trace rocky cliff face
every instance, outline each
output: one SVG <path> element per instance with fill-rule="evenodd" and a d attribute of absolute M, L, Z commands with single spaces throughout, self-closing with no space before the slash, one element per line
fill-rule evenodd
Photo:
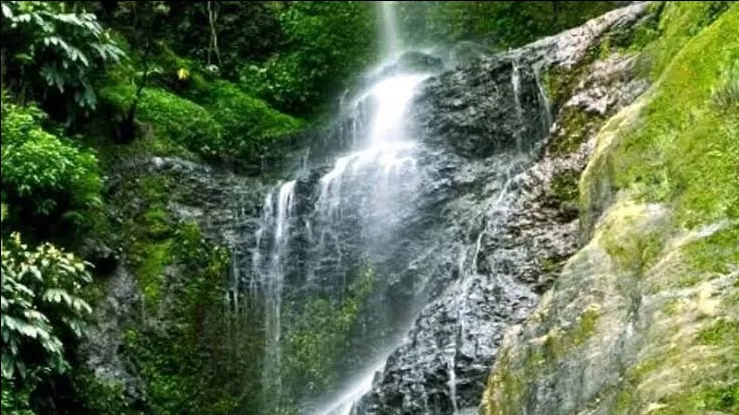
<path fill-rule="evenodd" d="M 646 81 L 635 79 L 633 55 L 615 54 L 599 59 L 598 46 L 615 33 L 629 33 L 648 15 L 646 5 L 637 5 L 610 13 L 576 29 L 503 55 L 487 58 L 431 80 L 416 100 L 416 122 L 431 148 L 442 148 L 447 159 L 462 167 L 441 172 L 453 182 L 448 209 L 438 212 L 438 220 L 452 221 L 464 211 L 455 206 L 473 205 L 477 222 L 459 252 L 458 263 L 438 294 L 423 308 L 402 345 L 391 354 L 382 372 L 377 375 L 372 390 L 354 409 L 361 414 L 450 414 L 477 408 L 486 377 L 508 326 L 523 322 L 562 267 L 562 261 L 574 253 L 578 244 L 576 194 L 576 181 L 594 147 L 595 124 L 629 103 L 645 89 Z M 548 82 L 556 74 L 568 82 L 569 91 L 555 91 Z M 570 122 L 573 117 L 588 120 L 576 125 Z"/>
<path fill-rule="evenodd" d="M 654 64 L 653 76 L 656 81 L 639 99 L 608 120 L 594 139 L 595 149 L 579 182 L 583 246 L 566 262 L 533 314 L 523 323 L 507 331 L 484 395 L 482 414 L 728 414 L 739 413 L 739 233 L 737 187 L 739 158 L 736 75 L 739 44 L 734 40 L 739 33 L 739 9 L 734 4 L 669 4 L 660 12 L 660 39 L 641 53 Z M 570 101 L 581 101 L 576 94 Z"/>
<path fill-rule="evenodd" d="M 484 394 L 484 414 L 679 413 L 713 410 L 732 413 L 736 401 L 737 229 L 737 132 L 735 74 L 736 44 L 716 39 L 736 37 L 737 8 L 694 5 L 696 14 L 671 5 L 663 10 L 639 2 L 596 19 L 583 26 L 504 54 L 472 61 L 427 79 L 414 100 L 411 124 L 423 141 L 416 150 L 417 178 L 402 199 L 373 212 L 365 197 L 374 177 L 360 172 L 345 180 L 340 212 L 326 228 L 327 242 L 319 242 L 309 225 L 325 220 L 317 206 L 323 192 L 321 178 L 329 172 L 336 154 L 352 147 L 350 132 L 366 119 L 345 117 L 323 130 L 295 138 L 294 152 L 277 167 L 296 174 L 286 226 L 281 310 L 282 367 L 273 384 L 285 387 L 287 407 L 309 410 L 392 345 L 368 393 L 353 408 L 355 414 L 436 414 L 475 413 Z M 246 407 L 270 413 L 260 386 L 265 357 L 263 280 L 254 266 L 256 256 L 270 249 L 258 239 L 273 240 L 272 230 L 259 233 L 280 190 L 274 177 L 249 178 L 179 159 L 143 157 L 120 167 L 110 180 L 110 194 L 124 219 L 124 255 L 97 310 L 104 323 L 86 346 L 88 360 L 98 376 L 123 385 L 129 397 L 156 404 L 172 390 L 183 390 L 180 399 L 197 403 L 200 413 L 243 413 Z M 660 35 L 671 41 L 655 48 L 676 58 L 654 86 L 644 72 L 644 46 Z M 706 26 L 720 15 L 724 16 L 699 34 L 670 32 L 670 19 Z M 354 271 L 369 259 L 371 287 L 359 297 L 353 287 L 365 277 Z M 439 70 L 439 61 L 422 55 L 410 63 Z M 175 248 L 198 246 L 199 263 Z M 225 245 L 231 253 L 225 265 L 212 248 Z M 389 211 L 394 222 L 386 234 L 379 213 Z M 182 230 L 182 223 L 197 224 L 195 236 Z M 365 232 L 384 239 L 368 247 Z M 700 49 L 713 51 L 711 60 L 698 58 Z"/>

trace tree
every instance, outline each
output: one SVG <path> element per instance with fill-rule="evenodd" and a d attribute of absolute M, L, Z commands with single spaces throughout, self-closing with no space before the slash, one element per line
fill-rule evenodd
<path fill-rule="evenodd" d="M 135 57 L 141 67 L 135 82 L 137 86 L 131 103 L 120 124 L 119 139 L 125 143 L 133 141 L 135 137 L 135 117 L 143 92 L 152 73 L 152 60 L 158 41 L 161 37 L 164 18 L 169 14 L 170 9 L 165 1 L 125 1 L 123 2 L 116 2 L 114 6 L 108 6 L 106 13 L 114 20 L 126 21 L 128 23 L 119 26 L 130 42 L 140 46 L 142 51 L 140 56 Z"/>

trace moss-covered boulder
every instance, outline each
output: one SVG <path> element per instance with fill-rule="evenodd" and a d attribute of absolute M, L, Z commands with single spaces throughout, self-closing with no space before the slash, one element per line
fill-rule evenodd
<path fill-rule="evenodd" d="M 585 246 L 569 260 L 557 281 L 525 324 L 513 328 L 507 335 L 484 394 L 482 414 L 730 414 L 739 413 L 739 209 L 739 108 L 733 85 L 739 80 L 739 20 L 739 7 L 721 2 L 710 4 L 667 4 L 660 22 L 661 36 L 645 53 L 659 75 L 655 84 L 641 99 L 612 118 L 599 133 L 597 149 L 579 183 Z"/>

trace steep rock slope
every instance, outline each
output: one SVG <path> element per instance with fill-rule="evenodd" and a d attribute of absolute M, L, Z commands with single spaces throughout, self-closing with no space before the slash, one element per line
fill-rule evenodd
<path fill-rule="evenodd" d="M 552 289 L 545 294 L 532 317 L 507 333 L 483 398 L 482 414 L 739 414 L 739 179 L 739 66 L 739 8 L 735 5 L 668 4 L 660 24 L 665 38 L 659 40 L 654 69 L 661 72 L 657 81 L 639 100 L 617 113 L 598 133 L 596 149 L 579 183 L 584 245 L 566 264 Z M 701 14 L 691 15 L 693 9 L 715 7 L 728 10 L 705 29 L 697 30 Z M 681 26 L 697 29 L 683 34 Z"/>
<path fill-rule="evenodd" d="M 602 45 L 619 36 L 627 38 L 649 21 L 648 4 L 638 4 L 606 14 L 580 27 L 504 54 L 490 57 L 431 79 L 416 99 L 415 120 L 431 151 L 439 150 L 444 164 L 428 163 L 438 167 L 435 192 L 446 207 L 431 211 L 435 220 L 450 228 L 460 222 L 466 234 L 440 234 L 431 246 L 458 241 L 459 251 L 435 249 L 428 258 L 451 256 L 452 265 L 443 275 L 430 280 L 439 287 L 419 314 L 402 345 L 391 354 L 370 391 L 355 408 L 359 414 L 449 414 L 477 408 L 485 378 L 507 327 L 525 320 L 552 281 L 563 261 L 576 251 L 578 240 L 577 208 L 575 202 L 576 180 L 594 149 L 595 127 L 646 89 L 647 81 L 635 77 L 635 57 L 628 53 L 599 54 Z M 410 274 L 434 273 L 417 265 Z M 434 263 L 431 258 L 419 263 Z"/>

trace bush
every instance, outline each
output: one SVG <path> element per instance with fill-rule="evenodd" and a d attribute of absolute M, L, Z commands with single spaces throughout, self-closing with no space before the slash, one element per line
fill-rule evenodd
<path fill-rule="evenodd" d="M 209 89 L 206 107 L 220 125 L 223 138 L 223 145 L 222 154 L 248 159 L 255 156 L 263 146 L 268 144 L 278 137 L 283 136 L 301 127 L 301 122 L 270 107 L 263 101 L 248 95 L 241 91 L 233 84 L 219 80 Z"/>
<path fill-rule="evenodd" d="M 10 103 L 3 98 L 2 109 L 2 165 L 3 201 L 8 202 L 20 216 L 25 218 L 44 217 L 56 219 L 59 214 L 64 218 L 71 219 L 74 224 L 81 224 L 86 212 L 99 205 L 102 184 L 96 156 L 91 152 L 80 148 L 67 138 L 44 130 L 41 124 L 45 118 L 44 113 L 34 106 L 23 107 Z"/>
<path fill-rule="evenodd" d="M 160 89 L 144 88 L 136 116 L 139 121 L 151 124 L 154 130 L 154 134 L 164 134 L 177 143 L 194 152 L 207 157 L 216 157 L 223 146 L 218 124 L 204 108 L 194 102 Z M 131 104 L 135 93 L 135 88 L 130 85 L 119 85 L 101 89 L 101 98 L 111 105 L 120 113 L 126 112 Z"/>
<path fill-rule="evenodd" d="M 517 47 L 547 35 L 551 35 L 583 23 L 588 19 L 598 16 L 617 6 L 619 2 L 609 1 L 577 2 L 570 1 L 544 2 L 499 1 L 493 2 L 469 1 L 442 2 L 437 1 L 420 1 L 416 2 L 399 2 L 397 13 L 404 38 L 412 44 L 449 45 L 462 41 L 479 41 L 493 49 L 503 49 L 511 47 Z"/>
<path fill-rule="evenodd" d="M 19 233 L 13 233 L 9 239 L 2 241 L 2 316 L 0 320 L 2 335 L 2 383 L 13 382 L 17 389 L 32 391 L 38 382 L 52 375 L 63 373 L 70 367 L 65 356 L 64 340 L 82 337 L 86 317 L 91 314 L 91 307 L 80 297 L 83 287 L 92 280 L 88 270 L 88 264 L 48 243 L 43 244 L 33 249 L 22 243 Z M 7 390 L 3 389 L 3 403 Z"/>

